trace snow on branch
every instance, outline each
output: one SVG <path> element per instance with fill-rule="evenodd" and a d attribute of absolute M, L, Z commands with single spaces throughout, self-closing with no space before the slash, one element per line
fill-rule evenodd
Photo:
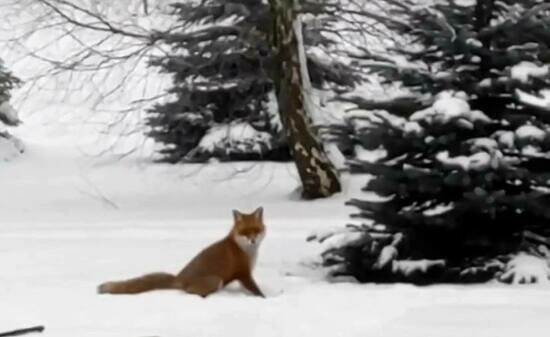
<path fill-rule="evenodd" d="M 513 66 L 510 70 L 510 74 L 511 78 L 519 81 L 523 83 L 527 83 L 531 78 L 543 78 L 547 77 L 550 73 L 550 67 L 547 65 L 538 65 L 532 62 L 523 61 Z"/>
<path fill-rule="evenodd" d="M 521 103 L 543 111 L 550 112 L 550 90 L 546 89 L 539 92 L 540 96 L 536 96 L 532 94 L 523 91 L 519 89 L 515 89 L 515 95 L 518 101 Z"/>

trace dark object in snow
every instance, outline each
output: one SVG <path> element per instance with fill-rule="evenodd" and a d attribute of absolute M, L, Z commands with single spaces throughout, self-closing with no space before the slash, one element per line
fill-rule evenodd
<path fill-rule="evenodd" d="M 160 102 L 148 111 L 147 123 L 150 129 L 148 135 L 163 146 L 159 153 L 163 162 L 204 162 L 211 158 L 223 160 L 270 160 L 287 161 L 291 158 L 277 109 L 272 78 L 276 61 L 269 43 L 271 33 L 269 5 L 259 0 L 207 0 L 196 4 L 183 2 L 173 4 L 174 14 L 182 28 L 158 33 L 159 42 L 171 48 L 167 54 L 152 59 L 151 64 L 164 72 L 172 75 L 173 85 L 168 91 L 171 99 Z M 356 79 L 348 68 L 333 61 L 309 57 L 309 71 L 314 86 L 320 88 L 327 82 L 342 87 L 352 86 Z M 320 36 L 315 28 L 310 33 L 318 35 L 315 46 L 326 46 L 332 44 L 328 38 Z M 308 38 L 309 30 L 305 29 L 306 41 L 314 41 Z M 197 29 L 188 29 L 191 25 Z"/>
<path fill-rule="evenodd" d="M 0 333 L 0 337 L 17 336 L 34 333 L 42 333 L 46 327 L 42 326 L 36 326 L 34 327 L 33 327 L 21 329 Z"/>
<path fill-rule="evenodd" d="M 351 170 L 372 175 L 363 190 L 371 193 L 367 200 L 354 199 L 346 203 L 358 210 L 352 217 L 366 220 L 365 225 L 348 228 L 357 238 L 332 248 L 323 254 L 324 264 L 336 266 L 337 273 L 354 276 L 362 282 L 402 281 L 421 282 L 483 282 L 498 277 L 510 259 L 522 250 L 532 250 L 527 231 L 547 242 L 550 232 L 550 68 L 544 59 L 550 46 L 550 23 L 549 4 L 534 0 L 520 1 L 509 0 L 498 2 L 480 0 L 476 2 L 440 1 L 433 5 L 418 6 L 416 1 L 387 1 L 388 16 L 382 16 L 378 21 L 409 43 L 400 44 L 389 52 L 407 59 L 408 63 L 375 62 L 370 69 L 389 83 L 400 83 L 410 93 L 397 99 L 381 101 L 349 99 L 364 107 L 376 109 L 350 117 L 349 148 L 381 149 L 378 159 L 356 158 L 351 161 Z M 423 266 L 392 264 L 392 269 L 379 268 L 376 262 L 395 234 L 403 236 L 403 241 L 396 249 L 394 261 L 445 261 L 444 267 L 436 263 Z M 416 279 L 418 274 L 398 273 L 406 267 L 421 272 L 422 278 Z M 403 102 L 411 104 L 409 112 Z M 340 136 L 345 138 L 345 131 L 340 130 Z"/>

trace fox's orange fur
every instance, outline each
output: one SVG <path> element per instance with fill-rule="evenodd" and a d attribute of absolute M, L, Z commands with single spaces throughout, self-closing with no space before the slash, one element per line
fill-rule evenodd
<path fill-rule="evenodd" d="M 243 286 L 257 296 L 264 296 L 252 276 L 252 270 L 254 266 L 259 245 L 265 234 L 265 226 L 263 222 L 263 210 L 261 207 L 249 215 L 233 210 L 234 226 L 228 235 L 223 239 L 211 245 L 202 251 L 195 257 L 176 275 L 165 273 L 154 273 L 131 279 L 120 281 L 102 283 L 98 288 L 98 293 L 121 294 L 135 294 L 158 289 L 179 289 L 191 294 L 195 294 L 205 297 L 219 290 L 229 283 L 236 280 L 240 282 Z"/>

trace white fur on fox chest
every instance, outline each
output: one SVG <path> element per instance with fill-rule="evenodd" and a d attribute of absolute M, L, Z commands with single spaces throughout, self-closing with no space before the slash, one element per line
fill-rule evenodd
<path fill-rule="evenodd" d="M 248 255 L 250 263 L 251 271 L 255 266 L 256 262 L 258 253 L 258 248 L 264 237 L 264 234 L 260 234 L 253 243 L 248 237 L 239 235 L 235 235 L 235 240 L 240 248 L 244 252 Z"/>

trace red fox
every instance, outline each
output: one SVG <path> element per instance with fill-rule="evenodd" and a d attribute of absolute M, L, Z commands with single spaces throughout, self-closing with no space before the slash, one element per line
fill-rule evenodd
<path fill-rule="evenodd" d="M 255 264 L 259 245 L 265 236 L 265 226 L 263 222 L 263 208 L 261 207 L 250 214 L 246 214 L 233 210 L 234 222 L 232 230 L 225 238 L 211 245 L 203 250 L 187 264 L 179 274 L 175 275 L 167 273 L 154 273 L 131 279 L 121 281 L 105 282 L 98 287 L 98 294 L 135 294 L 158 289 L 179 289 L 191 294 L 195 294 L 205 297 L 221 289 L 232 281 L 237 280 L 247 289 L 255 295 L 265 297 L 252 276 L 252 270 Z"/>

